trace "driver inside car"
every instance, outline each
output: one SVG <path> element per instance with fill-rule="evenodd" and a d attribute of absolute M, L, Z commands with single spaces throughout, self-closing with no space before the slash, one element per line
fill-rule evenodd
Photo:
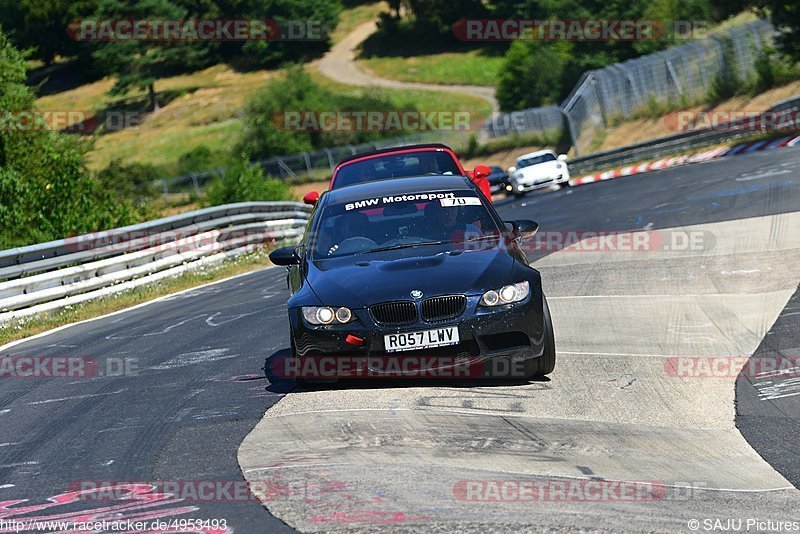
<path fill-rule="evenodd" d="M 345 240 L 355 237 L 363 236 L 365 230 L 369 224 L 369 218 L 365 213 L 350 213 L 340 216 L 341 222 L 334 227 L 335 236 L 328 251 L 328 256 L 334 255 Z"/>
<path fill-rule="evenodd" d="M 456 224 L 459 219 L 463 220 L 459 211 L 463 209 L 461 206 L 444 207 L 437 203 L 429 203 L 425 208 L 425 220 L 431 231 L 429 235 L 441 234 L 440 239 L 444 241 L 452 241 L 456 242 L 465 241 L 469 239 L 483 236 L 483 233 L 478 225 L 475 224 L 476 221 L 460 226 Z"/>

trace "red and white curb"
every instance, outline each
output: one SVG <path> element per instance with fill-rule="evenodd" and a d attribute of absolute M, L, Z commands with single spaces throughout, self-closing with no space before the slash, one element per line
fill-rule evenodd
<path fill-rule="evenodd" d="M 644 173 L 687 164 L 713 160 L 718 158 L 790 146 L 800 145 L 800 135 L 770 140 L 744 143 L 730 147 L 722 147 L 689 155 L 682 155 L 615 169 L 571 179 L 569 185 L 574 186 Z"/>

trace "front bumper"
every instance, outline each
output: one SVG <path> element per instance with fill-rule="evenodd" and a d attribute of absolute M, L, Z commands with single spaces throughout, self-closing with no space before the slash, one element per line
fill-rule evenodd
<path fill-rule="evenodd" d="M 506 191 L 509 185 L 511 185 L 506 181 L 502 181 L 504 182 L 499 182 L 494 184 L 490 184 L 490 192 L 493 194 L 497 194 Z"/>
<path fill-rule="evenodd" d="M 470 366 L 467 376 L 496 376 L 504 372 L 519 372 L 521 362 L 542 355 L 544 343 L 544 327 L 541 293 L 533 293 L 520 302 L 494 308 L 479 306 L 480 296 L 469 296 L 464 313 L 456 319 L 436 322 L 419 321 L 402 327 L 382 325 L 376 322 L 368 309 L 353 310 L 356 320 L 344 325 L 313 326 L 304 321 L 300 308 L 289 309 L 291 332 L 296 355 L 300 359 L 352 359 L 338 370 L 336 378 L 363 376 L 363 367 L 369 368 L 370 375 L 391 374 L 388 370 L 406 369 L 405 364 L 412 360 L 421 364 L 425 358 L 439 358 L 435 360 L 427 360 L 430 365 L 446 368 Z M 460 340 L 458 345 L 387 353 L 384 343 L 384 335 L 443 328 L 449 326 L 457 326 Z M 347 342 L 348 335 L 364 341 L 360 346 Z M 505 359 L 510 365 L 498 365 L 497 359 Z M 417 369 L 412 364 L 409 369 Z"/>
<path fill-rule="evenodd" d="M 507 188 L 507 192 L 519 194 L 543 188 L 549 187 L 553 185 L 567 183 L 570 178 L 568 174 L 564 173 L 553 176 L 532 181 L 512 181 Z"/>

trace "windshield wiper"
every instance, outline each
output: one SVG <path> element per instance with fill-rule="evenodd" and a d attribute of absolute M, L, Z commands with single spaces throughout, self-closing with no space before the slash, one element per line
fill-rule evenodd
<path fill-rule="evenodd" d="M 465 242 L 470 242 L 481 241 L 491 239 L 500 239 L 500 236 L 495 234 L 485 234 L 487 235 L 477 236 L 471 237 L 466 239 Z"/>
<path fill-rule="evenodd" d="M 413 247 L 427 245 L 440 245 L 445 243 L 445 241 L 420 241 L 422 242 L 406 243 L 401 243 L 393 245 L 382 247 L 374 248 L 360 253 L 366 253 L 396 250 Z"/>

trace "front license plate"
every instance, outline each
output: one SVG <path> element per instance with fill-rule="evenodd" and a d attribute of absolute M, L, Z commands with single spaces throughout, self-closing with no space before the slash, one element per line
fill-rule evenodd
<path fill-rule="evenodd" d="M 429 330 L 425 331 L 390 334 L 384 336 L 386 352 L 392 352 L 422 349 L 452 345 L 459 343 L 459 334 L 457 326 L 451 326 L 438 329 Z"/>

